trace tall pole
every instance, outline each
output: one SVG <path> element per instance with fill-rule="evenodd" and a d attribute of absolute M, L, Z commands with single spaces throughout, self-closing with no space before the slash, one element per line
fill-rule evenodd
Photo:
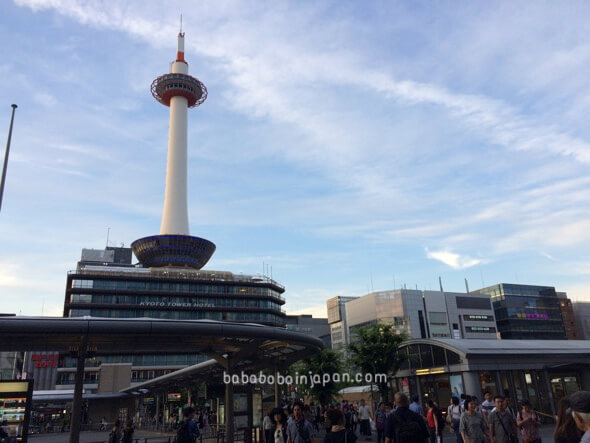
<path fill-rule="evenodd" d="M 77 354 L 77 362 L 75 378 L 74 397 L 73 396 L 70 426 L 70 434 L 69 443 L 79 443 L 80 439 L 80 436 L 82 413 L 83 390 L 85 362 L 88 344 L 88 335 L 84 335 L 81 339 Z"/>
<path fill-rule="evenodd" d="M 14 117 L 17 106 L 16 104 L 11 104 L 12 112 L 6 148 L 1 180 L 0 185 L 0 210 L 1 210 L 3 195 L 4 191 L 8 160 L 12 133 Z"/>

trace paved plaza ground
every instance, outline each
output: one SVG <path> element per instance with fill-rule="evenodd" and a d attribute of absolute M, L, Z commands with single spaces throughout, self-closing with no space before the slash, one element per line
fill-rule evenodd
<path fill-rule="evenodd" d="M 143 431 L 139 430 L 134 433 L 134 442 L 143 443 L 147 437 L 147 443 L 156 443 L 173 442 L 175 434 L 171 433 L 165 433 L 149 431 Z M 31 443 L 64 443 L 69 441 L 69 434 L 65 433 L 53 433 L 51 434 L 41 434 L 28 436 Z M 86 431 L 81 433 L 80 440 L 81 443 L 95 443 L 108 441 L 108 432 Z M 553 442 L 553 426 L 546 425 L 541 428 L 542 440 L 545 442 Z M 452 443 L 456 441 L 454 435 L 446 430 L 443 437 L 443 442 Z M 356 443 L 371 442 L 376 442 L 376 435 L 374 432 L 370 439 L 360 436 Z M 203 443 L 217 443 L 214 438 L 209 440 L 203 440 Z M 323 437 L 319 439 L 323 442 Z"/>

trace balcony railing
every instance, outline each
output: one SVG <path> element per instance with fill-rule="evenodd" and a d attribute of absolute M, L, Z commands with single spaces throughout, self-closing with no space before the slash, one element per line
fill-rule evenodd
<path fill-rule="evenodd" d="M 98 273 L 105 276 L 122 277 L 132 276 L 134 274 L 141 274 L 141 277 L 185 279 L 198 280 L 240 282 L 254 284 L 266 285 L 271 284 L 284 290 L 284 286 L 267 276 L 258 274 L 256 275 L 234 274 L 230 272 L 218 271 L 208 271 L 184 269 L 166 268 L 119 268 L 115 269 L 101 266 L 89 266 L 76 270 L 72 270 L 67 273 L 71 275 L 77 274 L 82 275 L 94 275 Z"/>

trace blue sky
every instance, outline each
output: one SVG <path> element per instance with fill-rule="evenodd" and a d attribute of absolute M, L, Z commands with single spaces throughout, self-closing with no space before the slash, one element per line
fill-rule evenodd
<path fill-rule="evenodd" d="M 191 233 L 215 241 L 218 250 L 206 268 L 248 273 L 262 272 L 263 262 L 272 265 L 273 276 L 286 286 L 287 311 L 325 315 L 325 299 L 338 295 L 358 295 L 405 285 L 434 290 L 441 275 L 445 290 L 463 291 L 465 277 L 472 289 L 501 282 L 552 285 L 579 300 L 590 300 L 590 81 L 590 5 L 586 2 L 345 2 L 131 1 L 17 0 L 0 4 L 0 118 L 0 139 L 5 143 L 12 102 L 18 104 L 5 194 L 0 219 L 0 311 L 36 315 L 61 315 L 67 270 L 74 269 L 82 248 L 104 248 L 108 226 L 111 246 L 159 232 L 164 189 L 168 110 L 153 99 L 148 89 L 153 78 L 167 72 L 174 56 L 179 13 L 183 14 L 189 72 L 204 82 L 210 92 L 206 103 L 189 113 L 189 214 Z"/>

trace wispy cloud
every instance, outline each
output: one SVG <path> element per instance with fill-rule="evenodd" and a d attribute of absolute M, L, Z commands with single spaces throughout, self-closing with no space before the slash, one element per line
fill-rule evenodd
<path fill-rule="evenodd" d="M 430 259 L 437 260 L 449 266 L 454 269 L 464 269 L 480 264 L 481 260 L 458 254 L 447 250 L 433 251 L 426 249 L 426 257 Z"/>
<path fill-rule="evenodd" d="M 55 211 L 93 211 L 102 215 L 92 227 L 72 223 L 63 229 L 79 232 L 79 243 L 113 222 L 126 226 L 120 237 L 126 241 L 157 230 L 162 203 L 168 113 L 150 100 L 148 86 L 153 76 L 163 72 L 174 49 L 178 10 L 183 10 L 191 72 L 206 82 L 211 96 L 203 107 L 191 114 L 190 139 L 191 224 L 220 236 L 219 249 L 210 266 L 256 273 L 265 257 L 283 271 L 299 310 L 318 304 L 316 300 L 337 292 L 341 281 L 358 289 L 360 273 L 389 281 L 393 267 L 409 281 L 423 282 L 444 263 L 452 273 L 481 266 L 496 267 L 500 279 L 503 260 L 526 257 L 525 269 L 543 268 L 551 257 L 560 257 L 554 279 L 565 275 L 568 262 L 584 253 L 590 240 L 589 178 L 590 140 L 585 116 L 590 112 L 590 87 L 584 75 L 590 46 L 583 13 L 534 3 L 516 15 L 514 5 L 478 4 L 449 14 L 448 4 L 410 8 L 402 3 L 371 4 L 356 15 L 354 2 L 346 2 L 336 11 L 311 3 L 244 4 L 229 0 L 187 8 L 187 3 L 55 0 L 15 0 L 18 12 L 1 32 L 19 35 L 8 47 L 0 72 L 18 86 L 24 101 L 14 152 L 8 204 L 16 204 L 24 217 L 41 225 L 51 222 L 42 211 L 28 212 L 23 202 L 45 208 L 59 195 Z M 326 287 L 312 296 L 304 289 Z M 27 22 L 11 24 L 23 14 Z M 31 54 L 25 66 L 19 56 Z M 252 242 L 226 240 L 239 236 Z"/>

